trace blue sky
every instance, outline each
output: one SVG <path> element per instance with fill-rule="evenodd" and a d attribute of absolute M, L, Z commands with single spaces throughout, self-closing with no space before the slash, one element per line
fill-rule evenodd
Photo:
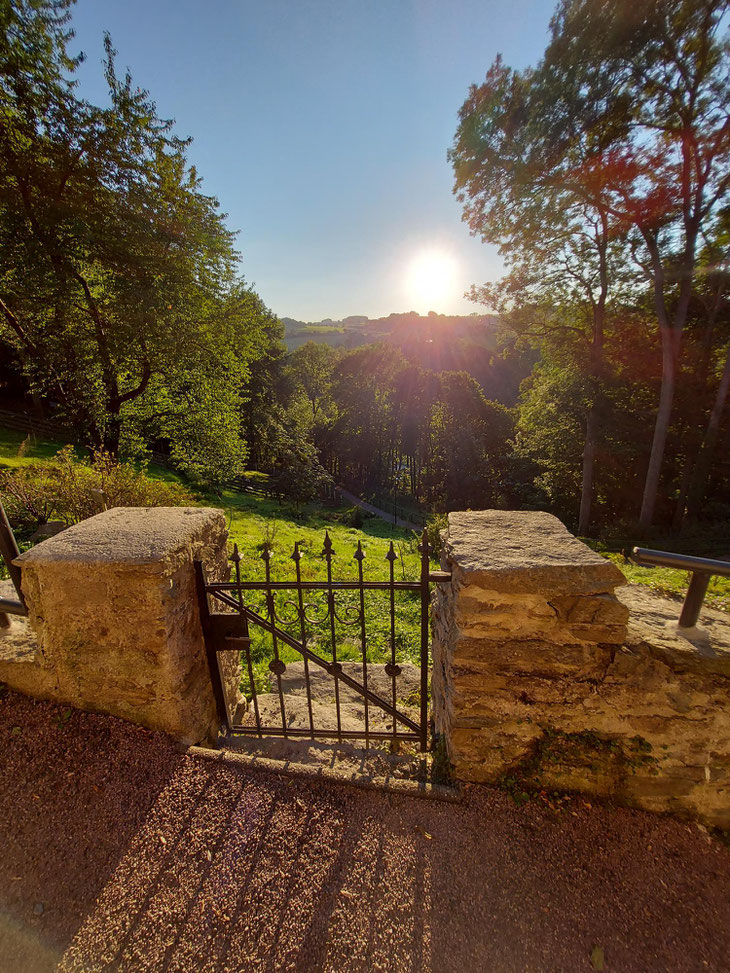
<path fill-rule="evenodd" d="M 77 0 L 73 16 L 77 44 L 88 56 L 79 73 L 84 96 L 103 100 L 102 33 L 109 30 L 118 53 L 119 69 L 129 66 L 136 84 L 150 89 L 162 116 L 176 118 L 178 134 L 195 138 L 189 156 L 203 177 L 205 190 L 218 197 L 238 238 L 244 274 L 277 315 L 309 320 L 363 313 L 372 317 L 410 309 L 466 314 L 479 309 L 462 297 L 468 285 L 499 277 L 500 261 L 493 249 L 470 237 L 452 192 L 452 178 L 446 155 L 469 83 L 480 81 L 498 51 L 515 68 L 536 62 L 544 49 L 553 0 L 275 0 Z M 452 273 L 436 297 L 416 289 L 408 269 L 421 253 L 434 251 L 450 259 Z"/>

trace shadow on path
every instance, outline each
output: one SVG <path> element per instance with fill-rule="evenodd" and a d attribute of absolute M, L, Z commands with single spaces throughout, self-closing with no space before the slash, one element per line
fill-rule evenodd
<path fill-rule="evenodd" d="M 9 873 L 28 853 L 26 887 L 32 881 L 57 887 L 57 899 L 39 923 L 47 921 L 67 896 L 67 918 L 54 928 L 74 937 L 59 966 L 61 973 L 113 970 L 164 973 L 243 971 L 455 971 L 589 970 L 591 950 L 598 944 L 605 952 L 607 971 L 724 970 L 730 946 L 730 851 L 692 824 L 574 799 L 559 813 L 534 803 L 517 808 L 506 794 L 485 787 L 469 787 L 462 803 L 453 805 L 291 778 L 171 753 L 163 740 L 115 721 L 75 714 L 48 760 L 44 747 L 28 749 L 25 759 L 13 762 L 26 819 L 18 836 L 2 814 L 13 865 L 2 862 L 4 894 Z M 86 813 L 75 798 L 69 822 L 63 797 L 53 797 L 50 788 L 63 789 L 64 746 L 75 754 L 72 765 L 88 784 L 73 784 L 90 802 Z M 29 923 L 35 887 L 28 898 L 16 897 L 22 920 Z M 39 777 L 43 813 L 32 811 L 32 792 Z M 89 729 L 102 736 L 100 722 L 110 723 L 106 742 L 89 741 Z M 34 706 L 16 698 L 8 708 L 21 716 Z M 34 704 L 52 727 L 55 707 Z"/>

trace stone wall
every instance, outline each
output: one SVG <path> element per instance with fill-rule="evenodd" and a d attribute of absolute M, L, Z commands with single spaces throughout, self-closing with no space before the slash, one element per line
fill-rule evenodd
<path fill-rule="evenodd" d="M 85 521 L 40 544 L 21 556 L 22 586 L 28 605 L 31 631 L 21 632 L 21 619 L 0 643 L 0 680 L 21 691 L 85 709 L 109 713 L 169 733 L 185 743 L 209 741 L 217 730 L 217 718 L 199 616 L 192 560 L 203 560 L 210 580 L 227 578 L 226 527 L 223 511 L 203 508 L 115 508 Z"/>
<path fill-rule="evenodd" d="M 464 780 L 499 782 L 518 792 L 536 787 L 576 790 L 610 797 L 648 809 L 691 814 L 710 824 L 730 828 L 730 651 L 704 651 L 685 639 L 667 639 L 639 613 L 629 620 L 629 607 L 613 592 L 625 582 L 620 571 L 569 534 L 556 518 L 541 512 L 486 511 L 450 514 L 444 542 L 443 567 L 452 571 L 452 583 L 439 585 L 434 604 L 433 695 L 436 730 L 443 735 L 456 776 Z"/>

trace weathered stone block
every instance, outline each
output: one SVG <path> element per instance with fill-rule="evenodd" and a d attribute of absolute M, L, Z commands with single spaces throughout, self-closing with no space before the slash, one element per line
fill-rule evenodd
<path fill-rule="evenodd" d="M 730 627 L 724 618 L 726 637 L 719 637 L 717 628 L 692 640 L 677 634 L 677 607 L 670 617 L 645 593 L 627 591 L 624 604 L 612 592 L 624 580 L 615 566 L 593 554 L 547 514 L 486 511 L 450 514 L 442 564 L 452 570 L 452 584 L 440 586 L 434 601 L 434 722 L 443 735 L 457 777 L 474 781 L 521 780 L 524 786 L 570 789 L 609 796 L 647 809 L 694 815 L 710 824 L 730 827 Z"/>
<path fill-rule="evenodd" d="M 629 613 L 628 607 L 611 595 L 605 593 L 585 596 L 564 596 L 552 598 L 549 604 L 555 610 L 558 621 L 573 623 L 607 625 L 621 625 L 625 627 L 628 621 Z"/>
<path fill-rule="evenodd" d="M 215 727 L 216 714 L 200 624 L 192 561 L 202 559 L 211 579 L 222 579 L 227 575 L 225 518 L 221 511 L 204 508 L 115 508 L 74 526 L 21 555 L 22 582 L 38 642 L 40 665 L 51 685 L 43 695 L 86 709 L 107 712 L 168 733 L 189 744 L 206 739 Z"/>
<path fill-rule="evenodd" d="M 457 584 L 474 584 L 493 591 L 554 596 L 605 593 L 626 582 L 615 565 L 595 553 L 572 535 L 556 517 L 544 512 L 488 510 L 450 513 L 444 547 L 445 557 L 455 572 Z"/>

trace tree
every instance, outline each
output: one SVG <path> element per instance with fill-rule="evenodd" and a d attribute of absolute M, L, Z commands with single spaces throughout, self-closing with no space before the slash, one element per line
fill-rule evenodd
<path fill-rule="evenodd" d="M 609 249 L 625 238 L 637 277 L 633 287 L 651 286 L 661 339 L 663 376 L 641 510 L 643 527 L 652 519 L 673 402 L 681 340 L 695 276 L 698 238 L 714 219 L 729 186 L 728 47 L 721 35 L 727 0 L 648 0 L 640 5 L 626 0 L 562 0 L 551 24 L 551 41 L 538 68 L 515 73 L 496 60 L 481 87 L 473 86 L 460 114 L 460 123 L 452 152 L 456 186 L 473 232 L 516 252 L 515 264 L 563 269 L 562 285 L 579 285 L 593 312 L 593 379 L 600 376 L 608 285 L 615 281 L 607 265 Z M 590 295 L 564 257 L 570 253 L 585 265 L 586 246 L 593 248 L 599 275 Z M 591 477 L 591 422 L 587 421 L 584 454 L 583 527 Z M 628 268 L 622 250 L 614 255 Z M 513 283 L 525 277 L 513 271 Z M 594 410 L 589 397 L 587 420 Z"/>
<path fill-rule="evenodd" d="M 574 177 L 606 137 L 605 126 L 598 126 L 559 154 L 553 144 L 556 78 L 541 68 L 518 73 L 504 66 L 499 56 L 490 68 L 483 85 L 472 87 L 460 113 L 460 122 L 449 157 L 454 167 L 456 193 L 471 231 L 487 242 L 498 244 L 510 272 L 497 285 L 472 288 L 472 299 L 499 310 L 503 327 L 549 354 L 551 345 L 571 349 L 575 368 L 584 376 L 580 400 L 584 415 L 579 425 L 583 442 L 579 530 L 586 534 L 591 520 L 596 452 L 600 441 L 601 400 L 608 370 L 604 351 L 610 290 L 616 296 L 621 286 L 622 229 L 601 197 Z M 574 116 L 567 112 L 561 122 L 569 127 Z"/>
<path fill-rule="evenodd" d="M 76 97 L 72 76 L 78 61 L 66 53 L 72 35 L 67 28 L 70 3 L 53 0 L 3 0 L 0 47 L 0 306 L 3 315 L 2 336 L 17 349 L 30 388 L 59 403 L 65 418 L 86 432 L 92 445 L 118 454 L 125 417 L 139 417 L 164 437 L 178 429 L 178 452 L 186 453 L 184 442 L 201 442 L 218 421 L 226 430 L 231 454 L 246 452 L 240 433 L 241 396 L 263 327 L 270 316 L 256 295 L 237 277 L 238 256 L 216 199 L 203 193 L 200 179 L 185 157 L 189 141 L 175 135 L 171 121 L 160 118 L 148 93 L 117 74 L 112 40 L 105 38 L 105 74 L 109 90 L 109 106 L 102 109 Z"/>
<path fill-rule="evenodd" d="M 289 362 L 293 382 L 306 396 L 311 406 L 313 422 L 315 421 L 327 400 L 331 389 L 333 366 L 337 353 L 333 348 L 326 344 L 309 341 L 291 353 Z"/>
<path fill-rule="evenodd" d="M 270 486 L 273 492 L 281 498 L 291 500 L 298 510 L 303 503 L 316 499 L 328 487 L 332 485 L 332 479 L 319 463 L 313 443 L 282 431 L 277 442 L 277 450 L 270 479 Z"/>
<path fill-rule="evenodd" d="M 589 173 L 600 173 L 600 194 L 612 215 L 625 223 L 632 240 L 636 262 L 653 292 L 662 350 L 662 382 L 640 513 L 640 525 L 646 529 L 652 521 L 675 394 L 681 345 L 696 276 L 701 235 L 709 228 L 730 188 L 730 51 L 726 31 L 727 0 L 649 0 L 640 4 L 625 0 L 608 4 L 595 0 L 562 0 L 551 26 L 552 36 L 543 67 L 559 79 L 571 78 L 569 101 L 562 102 L 562 111 L 568 107 L 586 131 L 595 123 L 611 122 L 611 137 L 592 157 Z M 559 126 L 556 133 L 568 147 L 581 137 Z"/>
<path fill-rule="evenodd" d="M 680 528 L 686 515 L 690 520 L 697 520 L 720 433 L 722 417 L 730 391 L 730 210 L 725 210 L 721 215 L 712 238 L 707 241 L 701 256 L 702 275 L 697 290 L 700 317 L 703 325 L 701 329 L 699 362 L 696 371 L 697 382 L 694 390 L 698 401 L 706 407 L 696 423 L 686 459 L 675 514 L 675 527 Z M 710 398 L 710 409 L 705 405 Z M 713 382 L 717 383 L 712 394 Z"/>
<path fill-rule="evenodd" d="M 462 371 L 441 374 L 441 392 L 432 407 L 427 434 L 426 465 L 423 474 L 424 488 L 428 500 L 439 509 L 503 507 L 506 500 L 506 473 L 510 462 L 508 442 L 513 433 L 513 420 L 505 407 L 487 400 L 475 380 Z"/>

